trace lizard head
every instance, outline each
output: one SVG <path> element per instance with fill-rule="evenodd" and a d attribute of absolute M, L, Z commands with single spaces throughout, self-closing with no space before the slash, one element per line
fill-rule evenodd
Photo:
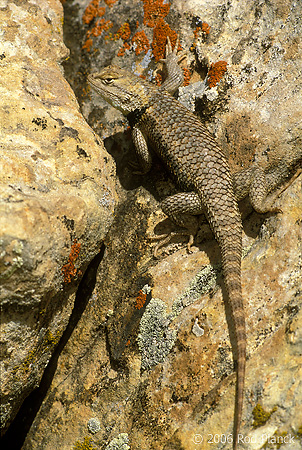
<path fill-rule="evenodd" d="M 136 109 L 141 109 L 147 104 L 150 95 L 150 91 L 154 86 L 133 74 L 115 65 L 111 65 L 106 67 L 99 72 L 88 75 L 88 81 L 91 87 L 109 103 L 114 107 L 119 110 L 125 115 L 129 114 Z"/>

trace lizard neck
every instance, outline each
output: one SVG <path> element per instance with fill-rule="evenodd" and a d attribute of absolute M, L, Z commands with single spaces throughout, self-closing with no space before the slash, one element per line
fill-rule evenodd
<path fill-rule="evenodd" d="M 145 107 L 137 108 L 132 111 L 126 116 L 131 127 L 132 128 L 138 123 L 139 123 L 143 115 L 146 111 L 147 110 L 147 106 L 143 106 Z"/>

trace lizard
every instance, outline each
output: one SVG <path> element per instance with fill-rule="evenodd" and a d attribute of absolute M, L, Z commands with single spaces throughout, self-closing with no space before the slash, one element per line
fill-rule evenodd
<path fill-rule="evenodd" d="M 237 201 L 249 194 L 253 207 L 259 212 L 279 212 L 278 208 L 271 207 L 273 201 L 267 202 L 268 189 L 264 172 L 256 166 L 232 177 L 226 157 L 211 134 L 198 118 L 177 100 L 173 95 L 183 82 L 183 73 L 178 63 L 182 57 L 177 51 L 179 44 L 178 38 L 173 51 L 169 37 L 167 39 L 165 59 L 160 60 L 166 65 L 167 77 L 159 87 L 115 65 L 109 65 L 99 72 L 88 75 L 88 83 L 98 94 L 127 118 L 132 130 L 132 137 L 139 162 L 143 173 L 147 173 L 152 165 L 152 153 L 149 149 L 149 144 L 164 163 L 170 174 L 176 181 L 182 191 L 163 200 L 161 204 L 162 211 L 178 225 L 187 228 L 189 237 L 188 250 L 192 244 L 199 225 L 198 216 L 204 214 L 208 221 L 220 248 L 225 286 L 231 313 L 231 319 L 234 335 L 233 353 L 236 363 L 236 387 L 233 432 L 233 450 L 237 450 L 243 406 L 246 359 L 246 332 L 241 281 L 242 234 L 242 224 Z"/>

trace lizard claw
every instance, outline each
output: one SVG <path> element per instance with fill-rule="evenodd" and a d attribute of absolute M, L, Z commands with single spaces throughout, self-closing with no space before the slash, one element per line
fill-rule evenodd
<path fill-rule="evenodd" d="M 157 236 L 153 236 L 149 238 L 152 241 L 159 241 L 157 245 L 154 247 L 153 254 L 154 258 L 158 258 L 158 250 L 166 244 L 167 244 L 171 241 L 174 236 L 189 236 L 189 240 L 187 244 L 187 249 L 188 253 L 192 253 L 191 246 L 193 245 L 194 241 L 194 235 L 187 231 L 187 230 L 183 231 L 179 230 L 179 231 L 170 232 L 170 233 Z"/>
<path fill-rule="evenodd" d="M 179 37 L 177 35 L 177 39 L 174 47 L 172 51 L 172 45 L 169 36 L 167 36 L 166 51 L 166 57 L 159 60 L 159 62 L 166 63 L 169 58 L 173 58 L 173 57 L 177 58 L 177 62 L 179 63 L 180 61 L 186 57 L 186 55 L 184 51 L 180 51 L 178 54 L 179 41 Z"/>
<path fill-rule="evenodd" d="M 177 51 L 179 46 L 179 38 L 177 35 L 177 39 L 173 50 L 172 51 L 172 46 L 171 41 L 169 37 L 170 36 L 167 36 L 166 53 L 166 57 L 170 55 L 172 52 L 175 55 L 177 55 Z"/>
<path fill-rule="evenodd" d="M 172 46 L 169 36 L 167 36 L 166 51 L 166 57 L 170 54 L 172 53 Z"/>

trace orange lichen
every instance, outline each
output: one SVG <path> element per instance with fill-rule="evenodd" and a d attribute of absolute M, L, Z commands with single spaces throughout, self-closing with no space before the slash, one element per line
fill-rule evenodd
<path fill-rule="evenodd" d="M 104 31 L 108 31 L 113 25 L 113 23 L 109 20 L 106 21 L 104 18 L 98 20 L 93 28 L 86 33 L 86 41 L 82 47 L 83 49 L 87 49 L 88 53 L 91 49 L 91 47 L 93 43 L 91 36 L 92 36 L 96 37 L 101 35 Z"/>
<path fill-rule="evenodd" d="M 115 39 L 119 39 L 120 38 L 124 40 L 125 41 L 129 39 L 131 35 L 131 31 L 130 28 L 129 23 L 125 22 L 119 29 L 115 35 L 114 36 Z"/>
<path fill-rule="evenodd" d="M 196 40 L 197 41 L 200 31 L 202 32 L 204 40 L 206 38 L 210 32 L 211 27 L 205 22 L 203 22 L 201 26 L 196 26 L 195 30 L 193 31 L 194 37 L 194 42 L 191 47 L 190 50 L 193 51 L 195 50 L 197 44 Z"/>
<path fill-rule="evenodd" d="M 211 27 L 205 22 L 203 22 L 202 25 L 201 29 L 203 33 L 205 33 L 207 36 L 210 32 Z"/>
<path fill-rule="evenodd" d="M 184 74 L 184 79 L 183 86 L 185 86 L 189 85 L 190 79 L 191 77 L 190 70 L 186 68 L 181 69 L 183 70 Z"/>
<path fill-rule="evenodd" d="M 84 50 L 86 49 L 89 53 L 93 44 L 93 40 L 90 38 L 88 38 L 83 45 L 82 48 Z"/>
<path fill-rule="evenodd" d="M 99 0 L 92 0 L 86 8 L 82 19 L 84 23 L 89 24 L 94 18 L 99 17 L 97 16 L 102 17 L 105 13 L 106 8 L 104 7 L 100 7 L 99 4 Z"/>
<path fill-rule="evenodd" d="M 194 35 L 194 38 L 197 39 L 198 37 L 199 32 L 201 31 L 201 27 L 197 26 L 195 30 L 193 31 Z"/>
<path fill-rule="evenodd" d="M 157 61 L 165 57 L 165 51 L 167 39 L 167 36 L 169 36 L 172 45 L 172 49 L 175 46 L 177 38 L 177 33 L 169 27 L 169 25 L 161 17 L 157 22 L 155 27 L 153 31 L 153 36 L 152 47 L 154 56 L 156 61 Z M 178 51 L 182 48 L 179 46 Z"/>
<path fill-rule="evenodd" d="M 101 35 L 104 31 L 108 31 L 113 25 L 113 23 L 109 20 L 106 21 L 103 17 L 102 19 L 98 20 L 95 26 L 91 31 L 90 34 L 96 37 Z"/>
<path fill-rule="evenodd" d="M 118 1 L 116 0 L 104 0 L 105 3 L 110 7 L 111 7 Z"/>
<path fill-rule="evenodd" d="M 207 83 L 210 88 L 214 87 L 222 78 L 227 70 L 227 62 L 223 61 L 219 61 L 215 63 L 212 63 L 209 70 L 208 75 Z"/>
<path fill-rule="evenodd" d="M 147 297 L 147 294 L 143 293 L 142 289 L 141 291 L 140 289 L 138 297 L 136 299 L 135 305 L 134 305 L 136 309 L 140 309 L 145 305 Z"/>
<path fill-rule="evenodd" d="M 118 52 L 117 55 L 118 56 L 120 57 L 125 55 L 126 50 L 129 50 L 130 49 L 130 45 L 126 42 L 125 42 Z"/>
<path fill-rule="evenodd" d="M 135 34 L 132 39 L 132 44 L 136 45 L 135 46 L 135 51 L 136 55 L 138 55 L 143 52 L 146 54 L 148 51 L 150 47 L 150 44 L 148 39 L 144 31 L 140 31 Z"/>
<path fill-rule="evenodd" d="M 72 244 L 69 256 L 68 261 L 62 268 L 62 270 L 64 277 L 64 282 L 66 283 L 70 283 L 77 273 L 77 270 L 74 264 L 79 255 L 81 246 L 81 244 L 76 242 L 78 241 L 75 239 Z"/>
<path fill-rule="evenodd" d="M 163 4 L 163 0 L 142 0 L 144 4 L 143 9 L 144 7 L 144 18 L 143 20 L 144 24 L 150 27 L 154 27 L 159 19 L 162 19 L 167 16 L 168 13 L 170 8 L 170 3 Z"/>
<path fill-rule="evenodd" d="M 155 77 L 155 81 L 156 85 L 160 86 L 162 83 L 162 75 L 159 73 L 157 73 Z"/>

